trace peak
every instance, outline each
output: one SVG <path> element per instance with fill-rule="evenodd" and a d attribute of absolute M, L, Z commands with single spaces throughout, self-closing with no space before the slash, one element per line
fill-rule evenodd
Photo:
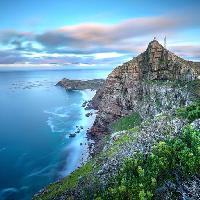
<path fill-rule="evenodd" d="M 148 49 L 151 48 L 149 49 L 156 48 L 160 48 L 164 49 L 164 47 L 155 39 L 149 43 L 148 48 Z"/>

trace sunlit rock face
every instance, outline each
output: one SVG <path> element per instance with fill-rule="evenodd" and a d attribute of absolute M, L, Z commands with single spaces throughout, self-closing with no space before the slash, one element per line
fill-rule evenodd
<path fill-rule="evenodd" d="M 98 90 L 92 101 L 93 106 L 99 111 L 91 131 L 94 135 L 105 133 L 108 129 L 110 123 L 121 117 L 129 114 L 132 112 L 138 112 L 143 118 L 160 113 L 161 112 L 176 108 L 189 103 L 192 96 L 186 90 L 174 86 L 177 86 L 169 83 L 178 81 L 185 82 L 189 82 L 196 79 L 200 73 L 200 64 L 184 60 L 166 49 L 154 39 L 148 46 L 145 52 L 144 52 L 135 58 L 114 69 L 107 79 L 103 87 Z"/>

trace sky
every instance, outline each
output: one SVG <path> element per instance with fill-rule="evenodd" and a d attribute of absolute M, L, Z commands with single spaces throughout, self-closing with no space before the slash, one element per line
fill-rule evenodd
<path fill-rule="evenodd" d="M 27 67 L 34 66 L 92 66 L 104 67 L 107 66 L 115 66 L 127 61 L 145 50 L 149 42 L 155 37 L 162 45 L 165 35 L 167 38 L 167 48 L 183 58 L 195 61 L 200 61 L 200 0 L 167 0 L 163 1 L 159 0 L 86 0 L 58 0 L 54 1 L 50 0 L 0 0 L 0 66 L 8 67 L 13 66 L 23 66 Z"/>

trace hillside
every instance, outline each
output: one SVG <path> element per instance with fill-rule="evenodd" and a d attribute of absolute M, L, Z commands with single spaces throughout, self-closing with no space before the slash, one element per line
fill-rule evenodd
<path fill-rule="evenodd" d="M 96 132 L 98 134 L 103 131 L 107 131 L 108 126 L 112 121 L 129 114 L 133 112 L 139 112 L 144 119 L 146 116 L 155 115 L 165 110 L 168 110 L 170 106 L 176 107 L 182 105 L 188 104 L 186 94 L 177 94 L 174 87 L 165 86 L 168 81 L 185 82 L 189 82 L 196 79 L 200 73 L 200 64 L 187 61 L 177 56 L 166 49 L 154 39 L 148 46 L 145 52 L 133 59 L 114 69 L 112 73 L 109 75 L 103 88 L 97 91 L 92 103 L 99 112 L 92 130 L 92 134 Z M 155 108 L 155 102 L 159 102 L 160 106 Z M 170 101 L 166 101 L 167 95 L 170 95 Z M 159 81 L 159 84 L 152 85 L 151 83 L 155 83 Z M 149 97 L 151 101 L 148 100 Z"/>
<path fill-rule="evenodd" d="M 166 49 L 154 39 L 148 46 L 145 52 L 136 57 L 113 70 L 102 87 L 97 92 L 90 104 L 98 111 L 96 119 L 90 133 L 96 139 L 96 153 L 84 165 L 62 180 L 52 184 L 35 196 L 34 199 L 48 200 L 53 199 L 94 199 L 98 200 L 105 199 L 138 199 L 142 200 L 151 199 L 200 199 L 200 104 L 199 98 L 200 92 L 200 83 L 198 78 L 200 74 L 200 65 L 191 61 L 187 61 L 177 56 Z"/>

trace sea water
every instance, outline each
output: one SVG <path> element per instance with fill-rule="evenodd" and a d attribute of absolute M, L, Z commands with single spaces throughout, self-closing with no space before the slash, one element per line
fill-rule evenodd
<path fill-rule="evenodd" d="M 80 79 L 84 80 L 98 78 L 105 78 L 111 70 L 79 69 L 70 70 L 68 69 L 62 69 L 49 70 L 0 70 L 0 200 L 27 200 L 31 199 L 32 195 L 50 183 L 59 179 L 73 171 L 87 156 L 87 148 L 88 142 L 86 138 L 86 131 L 93 123 L 94 117 L 86 118 L 84 109 L 81 106 L 84 101 L 92 98 L 94 91 L 87 90 L 85 91 L 66 91 L 62 88 L 55 86 L 56 83 L 64 77 L 72 79 Z M 83 130 L 73 138 L 68 137 L 70 133 L 74 133 L 76 126 L 83 126 Z"/>

